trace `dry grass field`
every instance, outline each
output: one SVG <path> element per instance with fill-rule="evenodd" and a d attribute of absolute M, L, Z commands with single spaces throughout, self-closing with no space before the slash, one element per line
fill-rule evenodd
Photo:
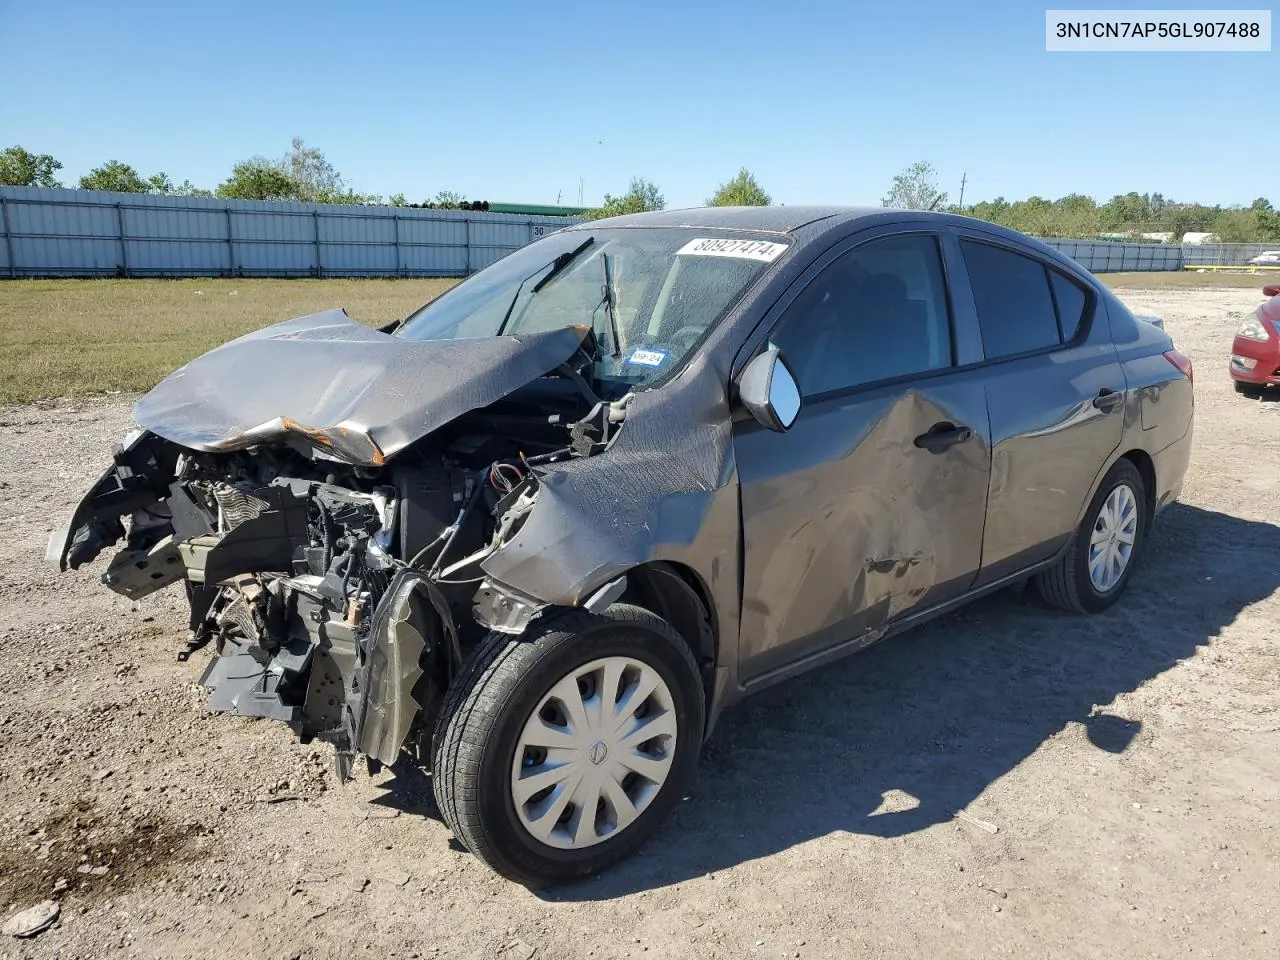
<path fill-rule="evenodd" d="M 1280 272 L 1268 271 L 1255 273 L 1241 272 L 1236 273 L 1183 271 L 1179 272 L 1132 272 L 1098 275 L 1107 285 L 1116 290 L 1134 289 L 1157 290 L 1260 289 L 1266 284 L 1280 283 Z"/>
<path fill-rule="evenodd" d="M 358 320 L 378 325 L 401 317 L 440 294 L 456 281 L 432 279 L 275 280 L 261 279 L 111 280 L 21 280 L 0 282 L 0 389 L 0 403 L 22 402 L 49 397 L 146 390 L 178 366 L 228 340 L 268 324 L 340 306 Z"/>
<path fill-rule="evenodd" d="M 356 319 L 375 325 L 399 318 L 443 292 L 457 281 L 445 279 L 278 280 L 274 279 L 74 280 L 25 280 L 0 282 L 0 382 L 0 403 L 18 403 L 47 398 L 147 390 L 175 368 L 219 344 L 259 327 L 341 305 Z M 1103 275 L 1103 280 L 1115 289 L 1258 289 L 1275 276 L 1187 273 L 1127 273 Z"/>

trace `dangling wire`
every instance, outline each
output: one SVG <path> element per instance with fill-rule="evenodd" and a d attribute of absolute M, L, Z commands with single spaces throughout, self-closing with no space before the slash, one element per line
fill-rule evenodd
<path fill-rule="evenodd" d="M 524 478 L 522 471 L 515 464 L 498 462 L 492 465 L 489 474 L 489 481 L 491 486 L 500 493 L 504 495 L 511 492 Z"/>

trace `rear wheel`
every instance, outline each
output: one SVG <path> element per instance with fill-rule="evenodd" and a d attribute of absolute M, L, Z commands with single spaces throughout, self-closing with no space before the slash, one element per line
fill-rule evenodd
<path fill-rule="evenodd" d="M 1051 605 L 1076 612 L 1093 613 L 1104 610 L 1113 604 L 1124 590 L 1136 564 L 1146 532 L 1147 517 L 1145 484 L 1140 473 L 1131 461 L 1121 458 L 1104 478 L 1066 554 L 1052 567 L 1036 576 L 1038 592 Z"/>
<path fill-rule="evenodd" d="M 672 626 L 646 609 L 616 603 L 601 615 L 575 610 L 520 638 L 491 633 L 454 686 L 436 729 L 433 774 L 437 805 L 459 841 L 498 873 L 530 885 L 562 882 L 593 874 L 630 854 L 652 834 L 692 777 L 700 748 L 704 721 L 702 686 L 692 653 Z"/>

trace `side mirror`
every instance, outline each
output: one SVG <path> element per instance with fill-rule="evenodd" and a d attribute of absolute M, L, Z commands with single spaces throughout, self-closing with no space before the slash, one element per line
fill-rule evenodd
<path fill-rule="evenodd" d="M 795 379 L 777 348 L 772 346 L 749 362 L 738 378 L 738 397 L 742 404 L 760 424 L 774 431 L 783 432 L 793 424 L 800 410 L 801 396 Z"/>

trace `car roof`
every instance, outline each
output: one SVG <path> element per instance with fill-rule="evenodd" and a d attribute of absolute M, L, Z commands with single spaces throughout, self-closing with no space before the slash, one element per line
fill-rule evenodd
<path fill-rule="evenodd" d="M 1043 241 L 995 223 L 953 213 L 864 206 L 816 205 L 774 206 L 705 207 L 637 213 L 574 224 L 565 230 L 592 230 L 602 227 L 655 228 L 660 227 L 736 230 L 794 236 L 800 243 L 810 242 L 841 228 L 853 229 L 855 221 L 864 226 L 873 226 L 879 223 L 917 223 L 936 226 L 945 225 L 980 232 L 988 236 L 1017 242 L 1035 250 L 1043 257 L 1087 278 L 1090 274 L 1083 266 Z"/>
<path fill-rule="evenodd" d="M 859 207 L 824 205 L 797 205 L 793 206 L 770 206 L 704 207 L 669 210 L 630 214 L 589 222 L 579 227 L 695 227 L 781 233 L 789 233 L 809 224 L 834 218 L 851 219 L 885 213 L 884 207 Z"/>
<path fill-rule="evenodd" d="M 877 221 L 918 222 L 975 228 L 1012 238 L 1039 243 L 1035 239 L 991 222 L 939 211 L 908 210 L 878 206 L 798 205 L 782 206 L 703 207 L 638 213 L 578 223 L 566 229 L 594 229 L 600 227 L 665 227 L 737 230 L 783 234 L 808 233 L 841 225 L 850 226 L 856 221 L 867 221 L 868 227 Z"/>

